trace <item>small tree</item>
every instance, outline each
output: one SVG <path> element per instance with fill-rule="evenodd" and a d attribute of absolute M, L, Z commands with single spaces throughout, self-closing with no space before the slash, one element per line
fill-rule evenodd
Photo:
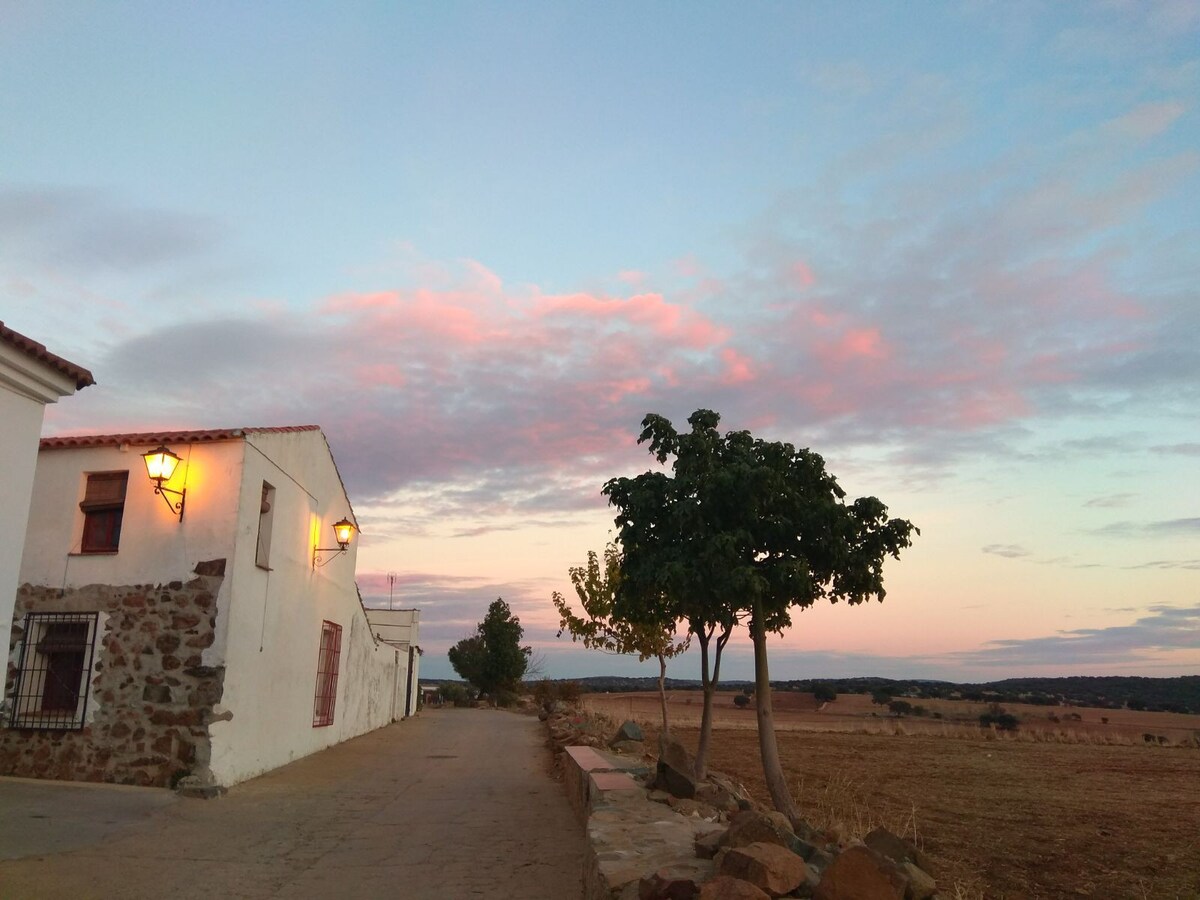
<path fill-rule="evenodd" d="M 449 660 L 457 673 L 481 692 L 494 699 L 498 691 L 513 692 L 524 675 L 532 652 L 531 648 L 519 646 L 524 630 L 503 599 L 499 598 L 490 605 L 483 621 L 479 623 L 476 634 L 460 641 L 449 650 Z"/>
<path fill-rule="evenodd" d="M 888 703 L 888 710 L 895 716 L 899 717 L 913 712 L 913 705 L 907 701 L 901 700 L 893 700 Z"/>
<path fill-rule="evenodd" d="M 814 685 L 813 690 L 814 699 L 820 703 L 826 703 L 835 701 L 838 695 L 836 689 L 831 685 L 822 682 Z"/>
<path fill-rule="evenodd" d="M 666 660 L 685 652 L 690 640 L 675 641 L 675 622 L 665 627 L 657 623 L 640 624 L 615 617 L 613 611 L 615 590 L 620 578 L 620 552 L 611 542 L 605 547 L 603 571 L 596 551 L 589 551 L 586 566 L 569 568 L 569 575 L 581 604 L 583 616 L 576 615 L 562 594 L 554 591 L 551 599 L 560 616 L 559 637 L 568 632 L 573 642 L 580 641 L 588 648 L 615 654 L 637 654 L 640 662 L 654 657 L 659 663 L 658 685 L 664 734 L 669 732 L 665 686 Z"/>
<path fill-rule="evenodd" d="M 734 704 L 740 709 L 745 709 L 749 706 L 751 698 L 747 695 L 743 693 L 736 694 L 733 699 Z"/>

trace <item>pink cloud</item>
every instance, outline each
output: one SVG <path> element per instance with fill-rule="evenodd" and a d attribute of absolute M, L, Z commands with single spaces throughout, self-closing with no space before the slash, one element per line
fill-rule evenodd
<path fill-rule="evenodd" d="M 724 367 L 721 383 L 725 386 L 734 386 L 747 384 L 755 380 L 755 374 L 749 358 L 730 347 L 726 347 L 721 350 L 721 357 Z"/>

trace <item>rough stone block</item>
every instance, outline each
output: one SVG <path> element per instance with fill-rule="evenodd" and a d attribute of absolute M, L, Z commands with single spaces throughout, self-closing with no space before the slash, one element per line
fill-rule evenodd
<path fill-rule="evenodd" d="M 721 862 L 719 873 L 748 881 L 772 897 L 780 897 L 794 890 L 806 880 L 807 866 L 799 856 L 775 843 L 758 842 L 728 850 Z"/>
<path fill-rule="evenodd" d="M 824 872 L 814 894 L 815 900 L 904 900 L 908 885 L 907 878 L 892 861 L 863 845 L 855 845 L 844 850 Z"/>

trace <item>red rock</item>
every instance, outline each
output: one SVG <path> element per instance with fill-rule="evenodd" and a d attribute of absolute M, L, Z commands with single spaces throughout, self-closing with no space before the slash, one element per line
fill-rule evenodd
<path fill-rule="evenodd" d="M 749 882 L 741 879 L 725 875 L 720 875 L 702 885 L 698 900 L 770 900 L 770 895 Z"/>
<path fill-rule="evenodd" d="M 895 864 L 866 846 L 859 845 L 850 847 L 843 851 L 825 871 L 814 893 L 815 900 L 904 900 L 908 881 Z"/>
<path fill-rule="evenodd" d="M 728 849 L 720 864 L 720 874 L 732 876 L 749 882 L 759 888 L 772 897 L 779 897 L 792 891 L 806 879 L 807 867 L 803 859 L 790 851 L 774 843 L 756 842 L 743 847 Z"/>

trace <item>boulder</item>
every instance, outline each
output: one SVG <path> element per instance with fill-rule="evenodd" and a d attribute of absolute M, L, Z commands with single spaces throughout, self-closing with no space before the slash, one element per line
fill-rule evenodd
<path fill-rule="evenodd" d="M 845 849 L 823 873 L 814 893 L 815 900 L 904 900 L 908 885 L 907 878 L 891 860 L 863 845 L 856 845 Z"/>
<path fill-rule="evenodd" d="M 696 799 L 709 805 L 721 811 L 732 815 L 742 808 L 738 797 L 728 789 L 720 784 L 710 780 L 697 784 Z"/>
<path fill-rule="evenodd" d="M 758 842 L 773 843 L 801 856 L 804 845 L 791 831 L 786 824 L 786 819 L 777 813 L 773 815 L 750 810 L 737 812 L 732 818 L 724 842 L 727 847 L 739 847 Z"/>
<path fill-rule="evenodd" d="M 680 742 L 670 738 L 664 738 L 661 744 L 655 786 L 677 797 L 689 799 L 695 797 L 697 783 L 693 759 Z"/>
<path fill-rule="evenodd" d="M 727 850 L 719 865 L 719 874 L 732 876 L 749 882 L 772 897 L 780 897 L 793 891 L 807 879 L 807 866 L 799 856 L 775 843 L 759 842 Z"/>
<path fill-rule="evenodd" d="M 722 845 L 724 834 L 723 830 L 718 829 L 696 835 L 694 846 L 696 858 L 713 859 Z"/>
<path fill-rule="evenodd" d="M 909 885 L 907 894 L 908 900 L 926 900 L 936 894 L 937 888 L 936 882 L 927 872 L 910 861 L 906 861 L 902 867 L 909 880 Z"/>
<path fill-rule="evenodd" d="M 610 740 L 610 745 L 623 741 L 632 741 L 643 742 L 645 738 L 644 732 L 639 724 L 631 720 L 626 720 L 618 729 L 614 736 Z"/>
<path fill-rule="evenodd" d="M 663 867 L 641 879 L 638 886 L 638 900 L 691 900 L 699 896 L 701 883 L 712 876 L 712 864 L 705 860 L 692 860 Z"/>
<path fill-rule="evenodd" d="M 720 812 L 713 807 L 694 799 L 684 799 L 671 796 L 667 804 L 682 816 L 705 819 L 714 821 L 720 818 Z"/>
<path fill-rule="evenodd" d="M 931 863 L 927 856 L 910 842 L 896 835 L 883 827 L 878 827 L 865 836 L 862 843 L 901 866 L 906 862 L 911 862 L 932 876 L 934 871 Z"/>
<path fill-rule="evenodd" d="M 719 875 L 702 885 L 697 900 L 770 900 L 770 895 L 749 882 L 731 876 Z"/>

